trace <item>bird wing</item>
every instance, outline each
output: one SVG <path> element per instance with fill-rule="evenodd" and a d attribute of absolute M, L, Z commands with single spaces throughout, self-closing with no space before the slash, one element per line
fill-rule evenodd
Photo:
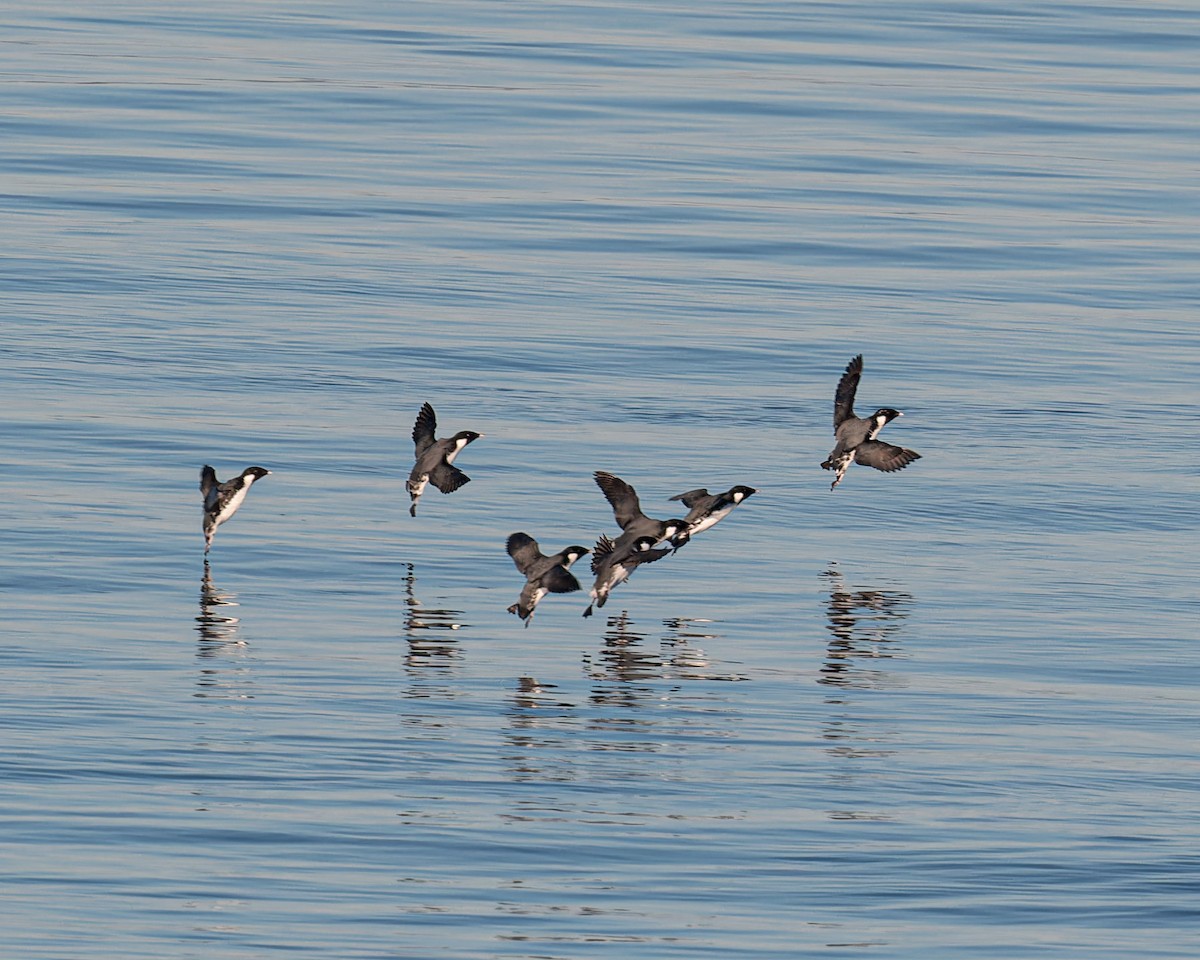
<path fill-rule="evenodd" d="M 207 504 L 210 493 L 217 489 L 217 471 L 207 464 L 200 468 L 200 492 L 204 495 L 204 499 Z"/>
<path fill-rule="evenodd" d="M 914 451 L 876 440 L 870 440 L 859 444 L 855 451 L 854 458 L 856 462 L 886 472 L 901 470 L 915 460 L 920 459 L 920 455 Z"/>
<path fill-rule="evenodd" d="M 668 548 L 660 548 L 642 551 L 629 555 L 623 562 L 631 570 L 643 564 L 655 562 L 672 553 L 672 550 Z"/>
<path fill-rule="evenodd" d="M 429 482 L 444 494 L 453 492 L 469 482 L 470 478 L 459 469 L 448 463 L 440 463 L 429 472 Z"/>
<path fill-rule="evenodd" d="M 435 433 L 437 424 L 435 411 L 427 401 L 422 406 L 415 421 L 412 434 L 416 455 L 418 459 L 432 446 L 435 440 Z"/>
<path fill-rule="evenodd" d="M 527 574 L 531 565 L 543 557 L 536 542 L 533 538 L 522 532 L 518 532 L 510 535 L 506 543 L 506 550 L 515 563 L 517 569 L 523 574 Z"/>
<path fill-rule="evenodd" d="M 592 558 L 590 564 L 591 570 L 593 574 L 598 574 L 601 568 L 613 552 L 614 546 L 613 541 L 605 535 L 600 535 L 592 552 Z"/>
<path fill-rule="evenodd" d="M 839 381 L 835 394 L 834 413 L 834 430 L 844 421 L 855 417 L 853 407 L 857 389 L 863 369 L 863 359 L 861 354 L 851 360 Z"/>
<path fill-rule="evenodd" d="M 639 499 L 633 487 L 619 478 L 606 472 L 598 471 L 594 474 L 595 481 L 612 507 L 616 521 L 624 529 L 637 520 L 645 516 L 641 511 Z"/>
<path fill-rule="evenodd" d="M 682 501 L 686 507 L 692 508 L 699 501 L 709 496 L 708 492 L 706 488 L 699 488 L 668 498 L 672 501 Z"/>
<path fill-rule="evenodd" d="M 548 570 L 541 579 L 541 585 L 551 593 L 570 593 L 582 589 L 576 577 L 563 567 L 556 565 Z"/>

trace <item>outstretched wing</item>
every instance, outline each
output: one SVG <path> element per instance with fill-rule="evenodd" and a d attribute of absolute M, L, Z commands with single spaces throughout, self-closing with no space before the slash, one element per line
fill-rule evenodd
<path fill-rule="evenodd" d="M 901 470 L 915 460 L 920 459 L 920 455 L 914 451 L 876 440 L 870 440 L 862 443 L 855 449 L 854 458 L 856 462 L 886 472 Z"/>
<path fill-rule="evenodd" d="M 576 577 L 563 567 L 555 565 L 541 578 L 541 585 L 551 593 L 568 593 L 575 592 L 581 589 L 580 585 Z"/>
<path fill-rule="evenodd" d="M 413 427 L 412 437 L 415 447 L 415 452 L 418 459 L 431 447 L 435 440 L 435 433 L 437 424 L 435 411 L 427 401 L 421 407 Z"/>
<path fill-rule="evenodd" d="M 708 492 L 706 488 L 699 488 L 668 498 L 672 501 L 682 501 L 684 505 L 691 508 L 697 504 L 700 500 L 709 496 Z"/>
<path fill-rule="evenodd" d="M 217 496 L 217 490 L 219 485 L 214 468 L 209 465 L 204 465 L 201 470 L 200 475 L 200 483 L 199 488 L 203 495 L 205 508 L 208 509 Z"/>
<path fill-rule="evenodd" d="M 536 540 L 522 532 L 517 532 L 510 535 L 506 543 L 506 550 L 515 563 L 517 569 L 523 574 L 527 574 L 530 566 L 542 557 Z"/>
<path fill-rule="evenodd" d="M 469 482 L 470 478 L 459 469 L 448 463 L 440 463 L 429 472 L 429 481 L 444 494 L 453 492 Z"/>
<path fill-rule="evenodd" d="M 837 427 L 846 420 L 855 417 L 853 407 L 857 390 L 863 369 L 863 358 L 861 354 L 853 358 L 848 365 L 838 384 L 835 394 L 834 413 L 834 427 L 836 432 Z"/>
<path fill-rule="evenodd" d="M 616 521 L 624 529 L 636 520 L 643 517 L 638 497 L 633 487 L 616 476 L 603 471 L 595 471 L 594 476 L 595 481 L 612 507 Z"/>

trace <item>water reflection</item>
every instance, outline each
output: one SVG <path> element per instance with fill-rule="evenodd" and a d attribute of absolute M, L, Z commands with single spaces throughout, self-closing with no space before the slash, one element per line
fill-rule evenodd
<path fill-rule="evenodd" d="M 544 711 L 548 708 L 557 710 L 568 709 L 573 705 L 560 699 L 557 693 L 557 685 L 550 683 L 542 683 L 531 677 L 522 677 L 517 680 L 516 690 L 513 697 L 513 703 L 517 710 L 513 715 L 519 717 L 533 717 L 533 711 Z"/>
<path fill-rule="evenodd" d="M 828 630 L 831 634 L 819 682 L 844 688 L 877 689 L 903 687 L 904 681 L 882 667 L 882 662 L 905 656 L 896 637 L 908 616 L 913 597 L 904 591 L 850 588 L 837 567 L 832 567 L 823 574 L 829 581 L 830 594 L 827 603 Z"/>
<path fill-rule="evenodd" d="M 714 632 L 710 626 L 714 621 L 704 619 L 679 617 L 663 620 L 666 631 L 662 639 L 662 650 L 669 658 L 670 669 L 677 675 L 685 678 L 734 680 L 743 678 L 735 675 L 716 676 L 708 672 L 713 663 L 702 647 L 697 645 L 697 641 L 721 640 L 721 634 Z"/>
<path fill-rule="evenodd" d="M 695 756 L 734 748 L 739 711 L 725 686 L 694 681 L 728 681 L 742 678 L 720 672 L 716 663 L 695 641 L 721 639 L 708 621 L 679 618 L 661 621 L 661 629 L 642 629 L 624 612 L 608 616 L 600 650 L 584 656 L 585 691 L 566 693 L 556 685 L 525 676 L 516 681 L 506 713 L 503 758 L 511 782 L 537 783 L 570 782 L 631 785 L 647 779 L 661 781 L 684 777 Z M 537 793 L 522 798 L 508 815 L 511 820 L 572 820 L 601 813 L 593 792 L 580 801 L 554 793 Z M 645 754 L 655 754 L 654 764 L 645 764 Z M 636 816 L 653 816 L 639 810 Z"/>
<path fill-rule="evenodd" d="M 413 775 L 427 763 L 432 771 L 445 760 L 445 744 L 462 734 L 459 713 L 445 711 L 444 706 L 465 696 L 457 678 L 464 653 L 458 642 L 457 632 L 464 627 L 461 611 L 425 606 L 417 596 L 417 577 L 414 563 L 405 563 L 406 573 L 403 580 L 405 586 L 403 627 L 406 644 L 404 659 L 405 682 L 399 693 L 401 704 L 399 721 L 405 729 Z M 406 818 L 425 816 L 413 809 L 402 814 Z"/>
<path fill-rule="evenodd" d="M 832 709 L 820 734 L 827 745 L 826 755 L 839 761 L 831 779 L 838 791 L 857 804 L 871 793 L 862 788 L 862 777 L 879 774 L 874 764 L 893 755 L 897 733 L 888 710 L 883 717 L 871 716 L 870 702 L 850 695 L 855 691 L 881 691 L 902 688 L 905 680 L 885 668 L 888 661 L 905 656 L 898 638 L 914 601 L 912 595 L 900 590 L 850 587 L 835 565 L 822 575 L 828 580 L 827 621 L 830 636 L 819 682 L 831 688 L 825 702 Z M 854 806 L 828 810 L 830 819 L 884 821 L 892 819 L 888 812 Z"/>
<path fill-rule="evenodd" d="M 243 643 L 238 638 L 239 617 L 227 615 L 224 607 L 237 607 L 236 595 L 218 588 L 212 580 L 210 566 L 206 559 L 200 587 L 200 611 L 196 619 L 196 629 L 199 634 L 202 646 L 199 656 L 212 656 L 215 651 L 213 646 L 228 643 Z"/>
<path fill-rule="evenodd" d="M 199 640 L 196 656 L 203 663 L 196 683 L 202 689 L 195 695 L 201 698 L 252 699 L 246 658 L 248 645 L 239 635 L 241 618 L 231 615 L 230 608 L 238 607 L 235 594 L 221 589 L 212 581 L 210 565 L 206 559 L 200 586 L 199 613 L 195 619 Z"/>
<path fill-rule="evenodd" d="M 650 633 L 638 630 L 626 611 L 608 617 L 602 648 L 593 656 L 584 655 L 585 674 L 595 681 L 591 696 L 592 703 L 618 704 L 627 707 L 659 703 L 680 689 L 676 686 L 666 690 L 654 681 L 741 680 L 742 676 L 718 671 L 716 664 L 694 640 L 717 640 L 722 636 L 705 627 L 710 621 L 685 618 L 673 618 L 662 621 L 667 630 L 655 644 L 649 645 Z"/>
<path fill-rule="evenodd" d="M 555 684 L 540 682 L 531 677 L 521 677 L 517 681 L 508 711 L 503 757 L 511 782 L 566 782 L 575 780 L 578 776 L 577 761 L 573 754 L 576 747 L 579 721 L 574 705 L 564 699 Z M 511 815 L 511 819 L 526 819 L 540 814 L 518 803 L 518 809 Z M 536 806 L 543 801 L 530 801 Z"/>
<path fill-rule="evenodd" d="M 461 611 L 448 609 L 425 607 L 416 595 L 416 576 L 414 563 L 406 563 L 405 590 L 404 633 L 409 647 L 404 664 L 410 668 L 449 670 L 461 658 L 462 652 L 453 633 L 463 627 Z"/>
<path fill-rule="evenodd" d="M 633 629 L 633 624 L 626 610 L 617 615 L 608 617 L 602 648 L 591 665 L 590 676 L 594 679 L 616 681 L 623 686 L 615 693 L 620 699 L 636 698 L 636 692 L 627 688 L 629 684 L 640 681 L 664 678 L 663 662 L 659 651 L 645 649 L 643 645 L 648 635 Z M 595 692 L 592 699 L 602 698 L 613 695 Z"/>
<path fill-rule="evenodd" d="M 739 675 L 718 672 L 714 668 L 715 663 L 695 641 L 720 639 L 721 635 L 708 626 L 712 621 L 687 618 L 672 618 L 662 621 L 665 631 L 656 645 L 647 645 L 650 636 L 649 632 L 636 629 L 626 610 L 617 615 L 609 616 L 601 650 L 593 657 L 585 655 L 585 668 L 589 676 L 595 680 L 616 682 L 625 685 L 652 680 L 743 680 Z M 625 700 L 638 692 L 634 689 L 605 693 Z"/>

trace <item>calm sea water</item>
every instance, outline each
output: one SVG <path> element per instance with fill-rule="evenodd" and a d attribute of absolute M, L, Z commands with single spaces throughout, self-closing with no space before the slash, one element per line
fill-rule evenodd
<path fill-rule="evenodd" d="M 802 3 L 293 3 L 9 5 L 0 44 L 0 271 L 3 420 L 0 944 L 12 958 L 745 958 L 1193 958 L 1200 940 L 1197 365 L 1198 10 L 1191 3 Z M 623 475 L 659 517 L 679 491 L 746 483 L 761 491 L 719 526 L 618 589 L 599 617 L 581 619 L 587 595 L 547 597 L 528 630 L 505 611 L 522 586 L 502 544 L 523 529 L 552 550 L 616 530 L 592 471 Z M 834 494 L 818 465 L 830 449 L 832 390 L 847 360 L 866 355 L 859 410 L 890 404 L 906 412 L 884 435 L 924 456 L 894 476 L 854 467 Z M 428 399 L 446 428 L 486 433 L 458 459 L 473 484 L 406 513 L 411 422 Z M 197 470 L 205 462 L 225 476 L 257 463 L 272 469 L 202 563 Z"/>

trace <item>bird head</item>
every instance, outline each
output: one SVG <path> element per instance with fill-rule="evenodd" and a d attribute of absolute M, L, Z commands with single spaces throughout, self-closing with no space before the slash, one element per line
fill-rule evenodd
<path fill-rule="evenodd" d="M 484 436 L 483 434 L 472 431 L 460 431 L 452 439 L 457 450 L 461 450 L 467 445 Z"/>
<path fill-rule="evenodd" d="M 582 557 L 592 552 L 588 548 L 578 545 L 573 545 L 563 550 L 563 566 L 568 567 Z"/>

